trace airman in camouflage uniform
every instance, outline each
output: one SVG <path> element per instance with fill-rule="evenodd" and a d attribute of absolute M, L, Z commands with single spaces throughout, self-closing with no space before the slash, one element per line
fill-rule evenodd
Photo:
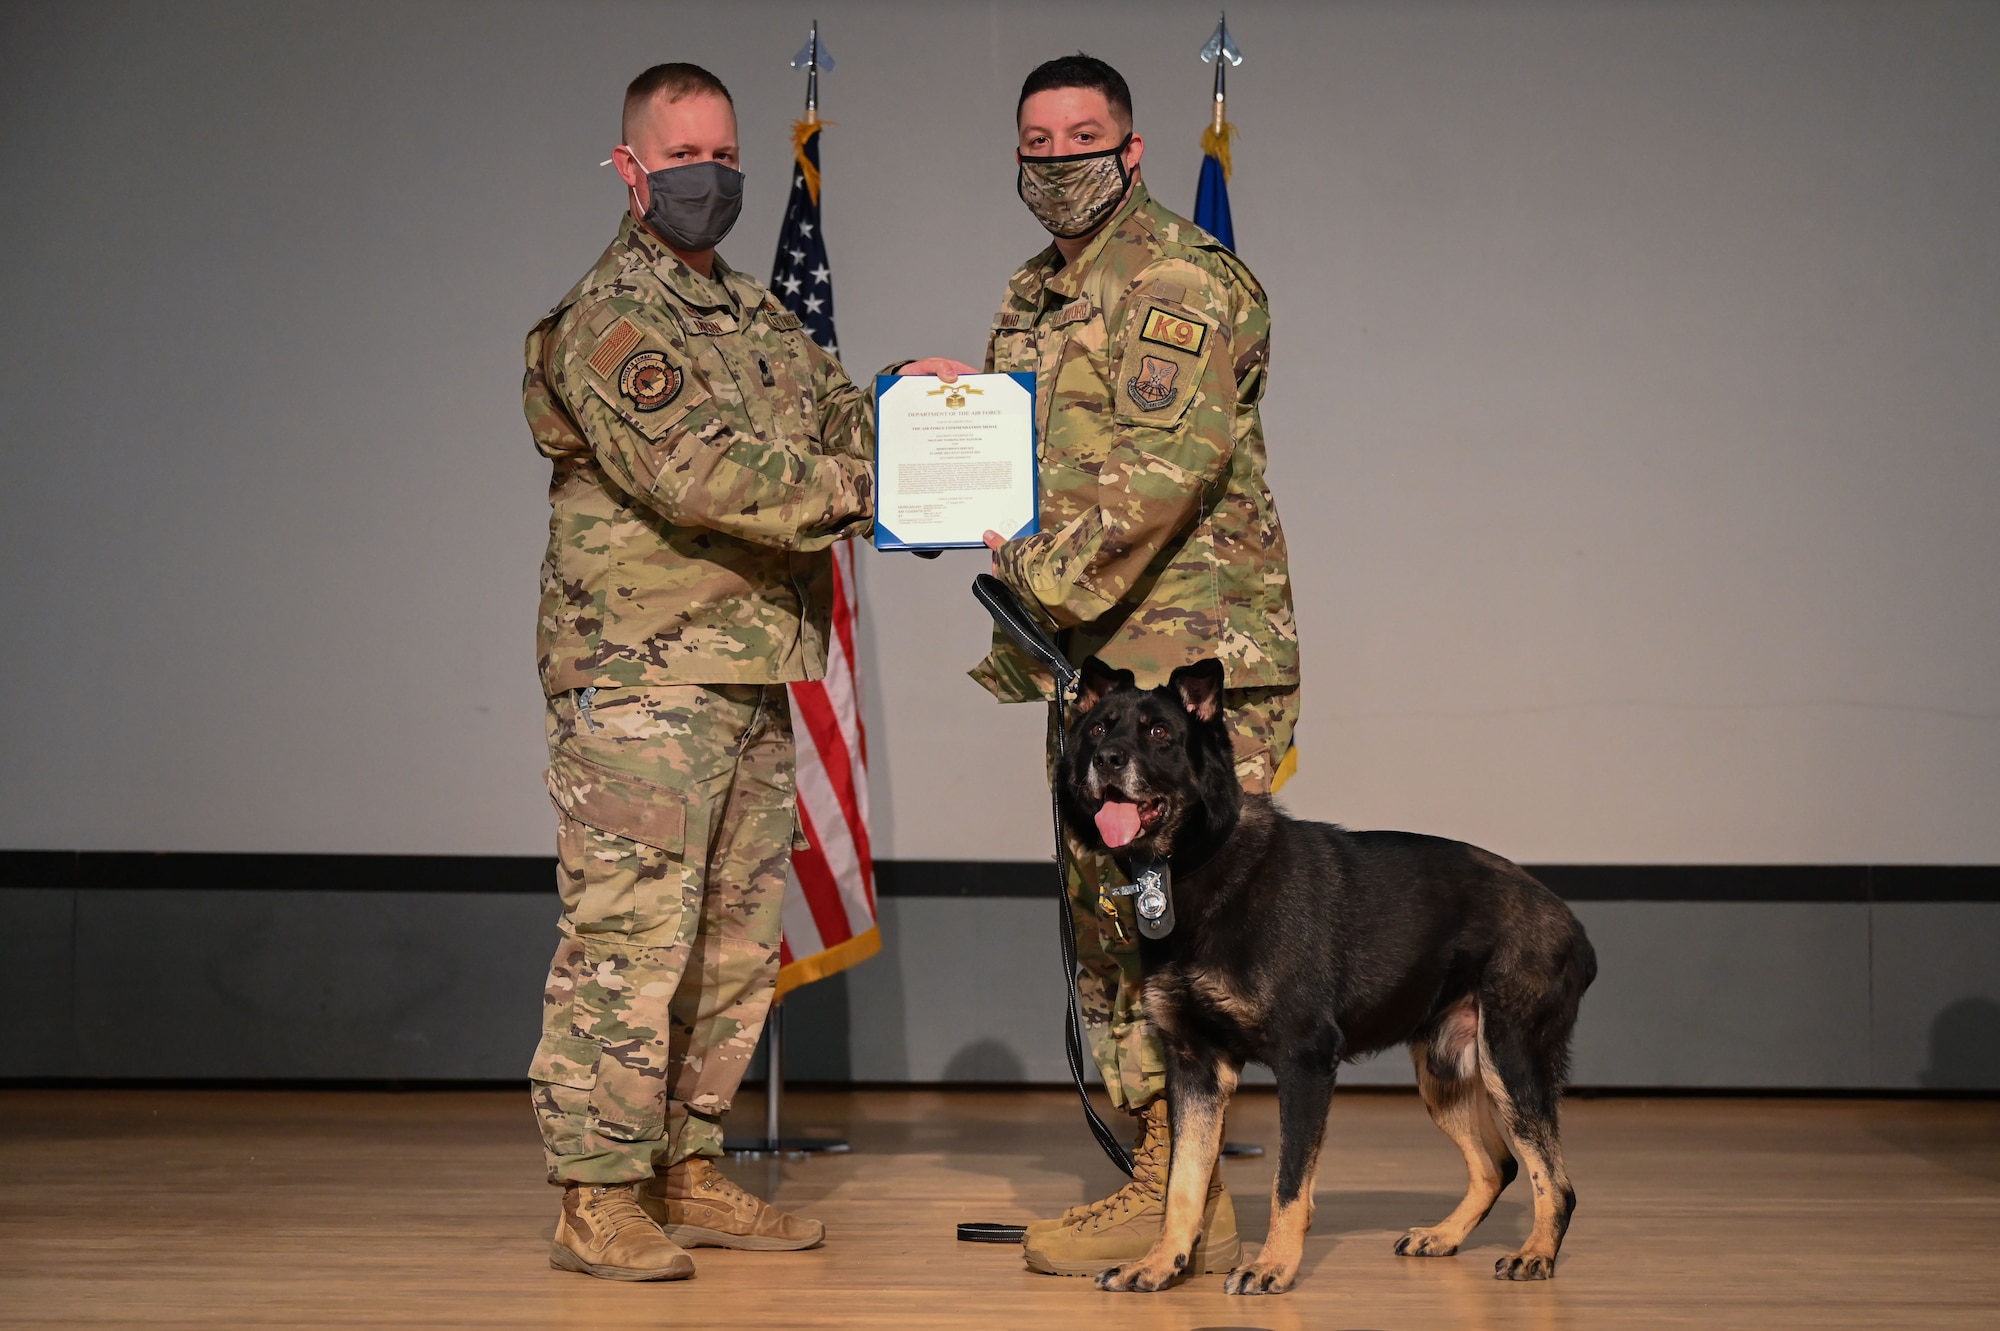
<path fill-rule="evenodd" d="M 988 371 L 1036 370 L 1041 447 L 1041 533 L 1005 544 L 996 554 L 997 575 L 1055 626 L 1071 660 L 1099 659 L 1134 672 L 1141 688 L 1164 684 L 1174 668 L 1211 656 L 1223 662 L 1229 687 L 1226 701 L 1245 789 L 1267 792 L 1289 744 L 1298 709 L 1298 652 L 1284 537 L 1265 476 L 1265 451 L 1257 403 L 1263 392 L 1270 326 L 1262 288 L 1241 259 L 1152 199 L 1139 181 L 1127 201 L 1075 263 L 1063 264 L 1051 247 L 1012 277 L 985 356 Z M 1163 1058 L 1139 1008 L 1137 942 L 1130 897 L 1101 896 L 1099 885 L 1123 883 L 1114 863 L 1070 841 L 1087 1025 L 1110 1093 L 1123 1108 L 1142 1109 L 1164 1086 Z M 1052 698 L 1051 677 L 996 630 L 994 649 L 973 675 L 1003 702 Z"/>
<path fill-rule="evenodd" d="M 1061 172 L 1022 171 L 1021 195 L 1058 240 L 1014 275 L 988 341 L 986 370 L 1037 372 L 1041 505 L 1039 534 L 996 545 L 994 571 L 1054 629 L 1071 662 L 1094 656 L 1134 673 L 1141 688 L 1164 684 L 1173 669 L 1211 656 L 1226 673 L 1225 708 L 1245 789 L 1269 792 L 1290 746 L 1299 708 L 1299 663 L 1285 540 L 1269 486 L 1259 409 L 1269 357 L 1270 323 L 1264 290 L 1245 264 L 1213 237 L 1158 204 L 1136 176 L 1110 217 L 1079 237 L 1071 220 L 1087 216 L 1090 198 L 1117 199 L 1119 156 L 1135 169 L 1128 90 L 1110 67 L 1080 55 L 1043 65 L 1023 88 L 1023 168 L 1079 144 L 1034 144 L 1036 130 L 1100 108 L 1088 149 L 1127 131 L 1119 153 L 1082 151 Z M 1080 961 L 1079 992 L 1092 1051 L 1112 1100 L 1143 1120 L 1136 1181 L 1111 1198 L 1031 1226 L 1026 1251 L 1031 1267 L 1060 1274 L 1090 1274 L 1149 1250 L 1164 1211 L 1164 1056 L 1147 1022 L 1133 898 L 1103 892 L 1126 881 L 1114 862 L 1070 837 L 1068 885 Z M 1003 702 L 1052 699 L 1052 678 L 996 630 L 992 651 L 972 675 Z M 1194 1269 L 1226 1269 L 1237 1244 L 1232 1206 L 1217 1181 Z"/>
<path fill-rule="evenodd" d="M 600 260 L 527 337 L 524 404 L 538 450 L 552 461 L 551 518 L 538 625 L 539 670 L 547 700 L 548 788 L 557 809 L 562 936 L 547 980 L 542 1035 L 529 1072 L 550 1181 L 568 1186 L 552 1262 L 622 1280 L 692 1275 L 692 1262 L 669 1240 L 753 1248 L 812 1247 L 824 1231 L 740 1193 L 707 1162 L 721 1153 L 720 1124 L 760 1037 L 777 973 L 787 858 L 797 833 L 788 682 L 822 677 L 832 606 L 830 544 L 866 530 L 872 514 L 870 402 L 770 293 L 714 256 L 705 275 L 632 215 Z M 724 112 L 733 157 L 734 110 Z"/>

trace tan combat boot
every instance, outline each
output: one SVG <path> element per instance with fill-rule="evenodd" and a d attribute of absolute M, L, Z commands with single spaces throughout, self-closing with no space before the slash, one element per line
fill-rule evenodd
<path fill-rule="evenodd" d="M 1164 1222 L 1166 1189 L 1171 1143 L 1167 1104 L 1159 1098 L 1141 1115 L 1141 1135 L 1134 1151 L 1134 1178 L 1110 1197 L 1068 1210 L 1060 1218 L 1032 1222 L 1024 1240 L 1024 1260 L 1030 1269 L 1049 1274 L 1092 1277 L 1108 1267 L 1144 1256 L 1160 1238 Z M 1220 1178 L 1219 1171 L 1211 1178 L 1201 1232 L 1187 1267 L 1188 1275 L 1229 1271 L 1238 1263 L 1241 1247 L 1232 1201 Z"/>
<path fill-rule="evenodd" d="M 672 1166 L 665 1174 L 639 1186 L 638 1201 L 669 1238 L 687 1247 L 709 1246 L 754 1251 L 788 1251 L 815 1248 L 825 1240 L 824 1224 L 780 1211 L 731 1182 L 708 1158 L 696 1156 Z"/>
<path fill-rule="evenodd" d="M 638 1205 L 633 1184 L 598 1185 L 572 1184 L 565 1189 L 559 1220 L 550 1247 L 550 1266 L 612 1280 L 641 1281 L 686 1279 L 696 1274 L 692 1257 L 666 1236 Z"/>

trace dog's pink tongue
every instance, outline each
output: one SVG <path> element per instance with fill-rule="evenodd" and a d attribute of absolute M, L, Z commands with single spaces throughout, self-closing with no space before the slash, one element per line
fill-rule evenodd
<path fill-rule="evenodd" d="M 1096 825 L 1105 843 L 1114 848 L 1125 846 L 1134 840 L 1140 832 L 1141 823 L 1139 809 L 1136 804 L 1106 800 L 1095 816 Z"/>

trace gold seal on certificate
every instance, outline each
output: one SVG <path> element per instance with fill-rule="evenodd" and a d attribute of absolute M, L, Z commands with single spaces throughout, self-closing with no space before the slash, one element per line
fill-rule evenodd
<path fill-rule="evenodd" d="M 1038 531 L 1038 476 L 1035 443 L 1035 385 L 1033 373 L 968 374 L 947 385 L 935 376 L 877 376 L 875 546 L 884 550 L 980 547 L 984 531 L 994 530 L 1011 539 Z"/>

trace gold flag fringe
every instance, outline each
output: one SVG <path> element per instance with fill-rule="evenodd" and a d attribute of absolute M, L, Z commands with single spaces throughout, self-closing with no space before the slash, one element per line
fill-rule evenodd
<path fill-rule="evenodd" d="M 1218 126 L 1213 124 L 1204 130 L 1201 143 L 1204 154 L 1216 158 L 1222 166 L 1226 181 L 1232 177 L 1231 144 L 1237 131 L 1231 123 L 1224 121 Z"/>
<path fill-rule="evenodd" d="M 782 999 L 794 989 L 830 976 L 870 958 L 879 952 L 881 945 L 880 925 L 874 925 L 863 932 L 808 957 L 794 961 L 780 970 L 776 983 L 775 999 Z"/>
<path fill-rule="evenodd" d="M 819 207 L 821 181 L 819 168 L 808 159 L 804 151 L 807 142 L 822 128 L 836 122 L 814 118 L 795 121 L 792 125 L 794 157 L 804 176 L 813 204 Z"/>

